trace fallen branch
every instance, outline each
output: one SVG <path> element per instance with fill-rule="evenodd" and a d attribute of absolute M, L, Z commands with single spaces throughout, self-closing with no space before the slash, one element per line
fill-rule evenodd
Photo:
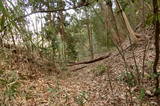
<path fill-rule="evenodd" d="M 92 60 L 86 61 L 81 62 L 73 63 L 67 66 L 71 66 L 83 64 L 88 64 L 96 62 L 107 58 L 110 57 L 111 53 L 108 54 L 108 55 L 97 58 Z"/>
<path fill-rule="evenodd" d="M 77 68 L 70 71 L 77 71 L 82 69 L 88 66 L 84 66 L 79 68 Z"/>

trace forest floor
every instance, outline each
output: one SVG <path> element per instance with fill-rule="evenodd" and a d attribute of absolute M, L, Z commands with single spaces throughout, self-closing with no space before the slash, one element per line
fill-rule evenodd
<path fill-rule="evenodd" d="M 13 55 L 7 54 L 12 58 L 7 62 L 2 55 L 0 67 L 1 69 L 0 73 L 4 73 L 0 75 L 0 105 L 3 106 L 139 106 L 141 103 L 141 106 L 157 106 L 159 105 L 154 97 L 150 97 L 144 96 L 143 90 L 135 84 L 134 80 L 131 76 L 131 82 L 126 82 L 127 80 L 125 76 L 126 72 L 124 62 L 121 56 L 117 50 L 113 50 L 108 58 L 89 64 L 85 65 L 81 65 L 69 66 L 68 69 L 64 70 L 58 74 L 54 74 L 52 71 L 53 68 L 51 64 L 37 58 L 35 59 L 39 61 L 39 64 L 38 64 L 30 58 L 26 57 L 27 53 L 23 54 L 24 53 Z M 133 57 L 133 50 L 139 70 L 142 70 L 143 55 L 145 48 L 141 45 L 136 45 L 125 49 L 124 53 L 129 69 L 135 73 L 136 69 L 135 63 Z M 144 73 L 145 80 L 143 80 L 143 87 L 147 93 L 152 95 L 152 84 L 149 80 L 149 73 L 151 70 L 154 58 L 154 51 L 153 45 L 149 45 L 147 48 L 146 58 L 144 67 L 145 69 L 145 75 Z M 76 69 L 84 66 L 87 67 L 77 70 Z M 126 84 L 133 84 L 130 87 Z M 5 55 L 6 59 L 8 57 Z M 103 55 L 107 55 L 107 53 Z M 122 46 L 126 47 L 125 45 Z"/>

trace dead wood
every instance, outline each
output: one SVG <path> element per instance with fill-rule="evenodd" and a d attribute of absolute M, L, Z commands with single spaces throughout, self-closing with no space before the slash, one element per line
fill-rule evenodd
<path fill-rule="evenodd" d="M 88 66 L 84 66 L 82 67 L 71 70 L 72 71 L 77 71 L 87 67 Z"/>
<path fill-rule="evenodd" d="M 111 53 L 107 54 L 106 56 L 102 56 L 92 60 L 86 61 L 81 62 L 73 63 L 67 66 L 71 66 L 83 64 L 88 64 L 96 62 L 107 58 L 110 57 Z"/>

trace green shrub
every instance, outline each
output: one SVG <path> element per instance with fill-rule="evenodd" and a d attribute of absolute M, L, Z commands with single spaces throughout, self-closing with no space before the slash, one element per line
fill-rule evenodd
<path fill-rule="evenodd" d="M 8 98 L 15 97 L 18 92 L 18 88 L 20 87 L 20 82 L 17 80 L 19 79 L 18 75 L 15 71 L 11 71 L 7 72 L 1 70 L 0 81 L 0 86 L 2 89 L 2 91 L 0 91 L 1 95 L 2 93 L 4 97 Z"/>
<path fill-rule="evenodd" d="M 132 87 L 136 85 L 136 78 L 134 74 L 130 72 L 125 72 L 121 73 L 121 74 L 119 79 L 127 84 L 127 85 Z"/>

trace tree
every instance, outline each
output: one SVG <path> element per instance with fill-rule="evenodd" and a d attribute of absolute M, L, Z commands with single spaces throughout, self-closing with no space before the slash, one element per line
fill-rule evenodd
<path fill-rule="evenodd" d="M 158 0 L 152 0 L 153 6 L 153 14 L 154 20 L 153 21 L 155 32 L 155 36 L 154 34 L 155 41 L 154 46 L 155 44 L 155 50 L 156 54 L 154 63 L 153 68 L 153 72 L 155 75 L 155 81 L 156 79 L 155 88 L 156 88 L 155 95 L 159 95 L 160 94 L 159 91 L 160 90 L 159 87 L 159 75 L 157 71 L 157 67 L 159 59 L 159 42 L 160 28 L 160 23 L 158 9 Z"/>

